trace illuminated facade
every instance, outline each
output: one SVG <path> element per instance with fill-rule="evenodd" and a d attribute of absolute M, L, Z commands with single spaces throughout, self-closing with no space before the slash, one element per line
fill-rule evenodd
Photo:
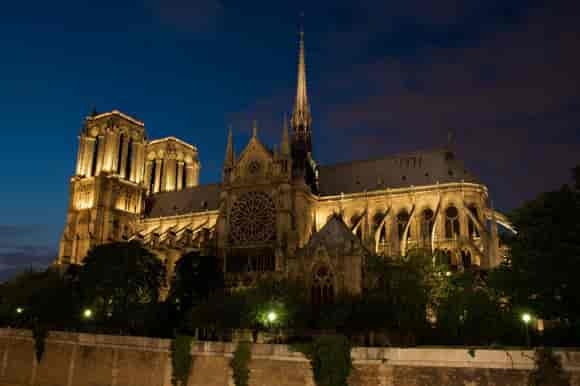
<path fill-rule="evenodd" d="M 302 277 L 312 291 L 313 302 L 327 302 L 340 293 L 360 292 L 363 259 L 370 254 L 401 257 L 416 247 L 438 252 L 457 268 L 475 265 L 486 268 L 498 265 L 500 257 L 496 224 L 510 227 L 505 217 L 490 207 L 487 188 L 466 170 L 450 148 L 444 148 L 326 166 L 317 165 L 312 152 L 312 119 L 307 90 L 303 35 L 299 47 L 297 94 L 291 119 L 282 123 L 280 143 L 270 148 L 260 141 L 257 127 L 253 128 L 251 137 L 239 156 L 235 154 L 231 129 L 228 134 L 222 182 L 199 186 L 200 165 L 197 148 L 173 137 L 148 141 L 143 123 L 118 111 L 88 116 L 81 132 L 76 172 L 70 183 L 70 202 L 58 260 L 59 264 L 80 263 L 91 246 L 117 240 L 138 240 L 168 262 L 169 269 L 183 253 L 194 250 L 219 256 L 229 285 L 249 285 L 259 276 Z"/>

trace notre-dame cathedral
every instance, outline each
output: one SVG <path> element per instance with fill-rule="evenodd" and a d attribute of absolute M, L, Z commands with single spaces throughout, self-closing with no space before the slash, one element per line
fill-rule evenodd
<path fill-rule="evenodd" d="M 330 165 L 318 165 L 312 150 L 312 119 L 307 90 L 303 33 L 299 47 L 297 91 L 290 122 L 284 122 L 280 130 L 280 143 L 269 147 L 260 140 L 255 123 L 250 140 L 238 156 L 234 151 L 231 128 L 228 135 L 221 183 L 199 185 L 200 164 L 197 147 L 173 137 L 148 140 L 143 122 L 115 110 L 87 117 L 81 132 L 75 175 L 70 179 L 70 200 L 57 264 L 80 263 L 91 247 L 112 241 L 137 240 L 166 261 L 170 274 L 176 261 L 184 252 L 195 251 L 218 257 L 229 285 L 248 285 L 263 274 L 302 279 L 320 297 L 333 297 L 341 293 L 359 293 L 361 286 L 363 261 L 367 255 L 404 256 L 413 248 L 424 248 L 443 256 L 458 269 L 469 266 L 492 267 L 500 263 L 497 224 L 510 227 L 505 217 L 492 209 L 486 186 L 468 172 L 449 146 L 444 148 Z"/>

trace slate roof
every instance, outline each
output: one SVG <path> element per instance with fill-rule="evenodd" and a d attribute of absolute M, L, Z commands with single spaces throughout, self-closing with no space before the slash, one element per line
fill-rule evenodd
<path fill-rule="evenodd" d="M 146 217 L 150 218 L 154 218 L 179 215 L 207 210 L 217 210 L 219 206 L 219 200 L 221 184 L 208 184 L 173 192 L 164 192 L 155 194 L 146 200 Z"/>
<path fill-rule="evenodd" d="M 355 161 L 330 165 L 319 166 L 319 187 L 320 195 L 334 195 L 342 193 L 351 193 L 390 188 L 397 188 L 435 184 L 437 182 L 442 183 L 457 182 L 461 181 L 479 183 L 478 179 L 466 170 L 462 161 L 455 158 L 454 154 L 445 149 L 409 153 L 391 156 L 379 159 Z"/>

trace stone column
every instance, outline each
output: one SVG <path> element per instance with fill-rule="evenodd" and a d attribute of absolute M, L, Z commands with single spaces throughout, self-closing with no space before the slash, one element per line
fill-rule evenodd
<path fill-rule="evenodd" d="M 165 159 L 164 180 L 165 180 L 164 187 L 164 191 L 174 191 L 176 188 L 176 170 L 177 162 L 175 158 Z"/>
<path fill-rule="evenodd" d="M 105 144 L 104 161 L 102 169 L 104 171 L 111 172 L 115 172 L 117 171 L 116 167 L 117 165 L 116 161 L 118 157 L 116 153 L 118 150 L 117 146 L 118 144 L 118 135 L 112 132 L 105 133 Z"/>
<path fill-rule="evenodd" d="M 180 160 L 177 164 L 177 177 L 176 190 L 180 191 L 181 190 L 183 189 L 183 175 L 184 165 L 184 161 Z"/>
<path fill-rule="evenodd" d="M 79 175 L 83 175 L 84 173 L 83 167 L 84 165 L 84 159 L 85 149 L 86 143 L 84 135 L 80 135 L 82 136 L 79 136 L 79 146 L 77 155 L 76 170 L 75 174 L 78 176 Z"/>
<path fill-rule="evenodd" d="M 144 143 L 140 142 L 139 141 L 136 145 L 137 155 L 136 178 L 136 183 L 142 183 L 144 179 L 145 159 L 145 147 Z"/>
<path fill-rule="evenodd" d="M 138 146 L 136 142 L 131 142 L 131 151 L 130 168 L 130 172 L 129 177 L 130 181 L 135 182 L 137 181 L 137 174 L 138 170 L 137 168 L 138 162 L 137 157 L 138 159 Z"/>
<path fill-rule="evenodd" d="M 186 166 L 186 187 L 189 188 L 195 186 L 194 183 L 194 165 L 191 163 L 187 163 Z"/>
<path fill-rule="evenodd" d="M 84 172 L 82 173 L 86 176 L 92 176 L 93 161 L 95 149 L 95 145 L 96 139 L 92 137 L 85 137 L 85 148 L 84 152 L 85 154 L 83 162 L 83 166 Z"/>
<path fill-rule="evenodd" d="M 153 165 L 153 161 L 151 160 L 147 160 L 146 164 L 145 177 L 145 184 L 147 193 L 149 194 L 151 190 L 151 176 Z"/>
<path fill-rule="evenodd" d="M 156 193 L 160 191 L 161 179 L 161 174 L 162 160 L 160 159 L 156 159 L 155 162 L 155 168 L 154 187 L 154 193 Z"/>
<path fill-rule="evenodd" d="M 122 178 L 127 179 L 127 172 L 126 168 L 127 164 L 128 150 L 129 138 L 131 137 L 125 136 L 122 137 L 122 143 L 120 138 L 120 146 L 122 146 L 121 153 L 121 160 L 120 171 L 119 173 Z"/>

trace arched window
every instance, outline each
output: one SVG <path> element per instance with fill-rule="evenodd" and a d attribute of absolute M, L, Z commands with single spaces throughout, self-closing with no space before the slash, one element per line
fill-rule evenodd
<path fill-rule="evenodd" d="M 468 220 L 468 227 L 469 237 L 472 238 L 479 238 L 480 236 L 479 232 L 476 225 L 470 217 Z M 479 219 L 477 207 L 474 205 L 472 205 L 468 207 L 468 209 L 475 218 Z"/>
<path fill-rule="evenodd" d="M 125 176 L 131 177 L 131 170 L 133 154 L 133 142 L 131 138 L 129 136 L 128 140 L 127 147 L 127 154 L 125 172 Z"/>
<path fill-rule="evenodd" d="M 119 139 L 118 148 L 117 161 L 117 165 L 116 170 L 117 174 L 120 174 L 122 169 L 122 162 L 123 146 L 125 146 L 125 140 L 126 142 L 125 135 L 121 134 Z M 125 177 L 124 175 L 120 177 Z"/>
<path fill-rule="evenodd" d="M 430 241 L 433 229 L 434 223 L 434 213 L 431 209 L 427 208 L 428 209 L 423 210 L 421 220 L 422 220 L 421 225 L 421 237 L 423 241 Z"/>
<path fill-rule="evenodd" d="M 459 214 L 458 209 L 454 206 L 449 206 L 445 212 L 446 219 L 445 220 L 445 237 L 448 239 L 454 239 L 459 237 L 460 235 L 459 218 Z"/>
<path fill-rule="evenodd" d="M 471 253 L 468 251 L 462 250 L 461 253 L 462 260 L 462 264 L 464 268 L 469 268 L 472 264 Z"/>
<path fill-rule="evenodd" d="M 325 265 L 321 265 L 315 270 L 313 274 L 313 279 L 311 291 L 312 301 L 312 305 L 332 304 L 334 301 L 334 292 L 333 275 L 329 267 Z"/>
<path fill-rule="evenodd" d="M 405 229 L 408 223 L 410 218 L 408 213 L 404 208 L 397 216 L 397 224 L 399 241 L 402 241 Z M 407 235 L 407 239 L 411 237 L 411 229 L 409 229 L 409 231 Z"/>

